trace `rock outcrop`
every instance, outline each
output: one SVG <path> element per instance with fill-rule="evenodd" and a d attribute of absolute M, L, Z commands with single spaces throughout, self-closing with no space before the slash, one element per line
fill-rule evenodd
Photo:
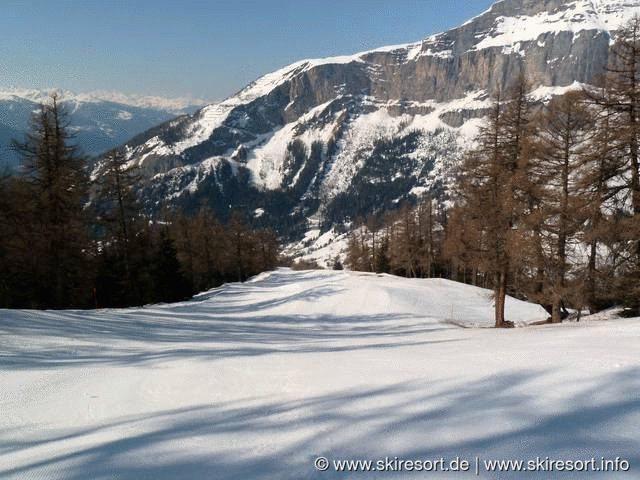
<path fill-rule="evenodd" d="M 532 95 L 541 99 L 595 82 L 603 71 L 614 32 L 634 14 L 640 13 L 640 0 L 503 0 L 481 15 L 459 27 L 412 44 L 383 48 L 346 57 L 302 61 L 265 76 L 225 101 L 156 127 L 128 142 L 122 149 L 132 164 L 139 165 L 148 178 L 142 193 L 148 208 L 153 210 L 170 201 L 194 209 L 206 201 L 223 219 L 233 207 L 245 210 L 261 224 L 274 226 L 291 241 L 312 229 L 322 230 L 347 224 L 356 217 L 391 208 L 426 191 L 439 192 L 446 188 L 449 170 L 476 131 L 496 89 L 508 87 L 523 72 L 532 86 Z"/>

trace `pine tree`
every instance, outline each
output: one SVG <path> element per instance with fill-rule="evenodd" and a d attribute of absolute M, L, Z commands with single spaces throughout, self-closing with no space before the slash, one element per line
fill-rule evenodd
<path fill-rule="evenodd" d="M 186 299 L 190 296 L 190 290 L 187 282 L 182 273 L 180 263 L 177 257 L 177 251 L 173 240 L 165 229 L 161 229 L 156 240 L 151 259 L 151 268 L 153 295 L 153 301 L 169 302 L 173 302 Z"/>
<path fill-rule="evenodd" d="M 52 95 L 50 103 L 42 106 L 32 119 L 31 128 L 24 141 L 14 143 L 22 156 L 28 179 L 30 196 L 29 209 L 31 213 L 31 254 L 39 260 L 36 273 L 39 283 L 38 306 L 60 308 L 83 304 L 88 289 L 86 275 L 88 271 L 85 252 L 88 244 L 87 219 L 83 208 L 87 198 L 88 182 L 84 159 L 70 142 L 67 116 L 60 104 L 57 95 Z"/>
<path fill-rule="evenodd" d="M 137 295 L 137 284 L 134 280 L 132 261 L 134 243 L 132 239 L 136 235 L 141 215 L 141 209 L 137 200 L 135 187 L 139 184 L 140 176 L 135 167 L 128 166 L 125 157 L 117 150 L 112 150 L 106 157 L 102 175 L 97 181 L 97 193 L 96 198 L 97 206 L 102 212 L 99 216 L 101 226 L 104 230 L 104 238 L 110 249 L 117 252 L 116 263 L 101 263 L 107 268 L 113 269 L 116 265 L 121 266 L 123 271 L 118 273 L 117 281 L 120 285 L 118 296 L 122 297 L 125 304 L 130 304 Z"/>
<path fill-rule="evenodd" d="M 390 273 L 391 267 L 389 259 L 389 239 L 388 235 L 384 235 L 381 242 L 376 259 L 376 263 L 375 270 L 378 273 Z"/>
<path fill-rule="evenodd" d="M 11 262 L 11 240 L 12 236 L 11 225 L 11 218 L 13 211 L 13 202 L 11 201 L 10 186 L 10 178 L 8 174 L 4 174 L 0 176 L 0 272 L 4 272 L 0 277 L 0 307 L 6 308 L 11 306 L 12 292 L 11 277 L 13 273 Z"/>

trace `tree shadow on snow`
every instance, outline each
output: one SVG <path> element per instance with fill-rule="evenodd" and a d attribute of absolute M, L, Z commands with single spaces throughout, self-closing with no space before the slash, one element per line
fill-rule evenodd
<path fill-rule="evenodd" d="M 11 334 L 25 337 L 17 342 L 5 341 L 0 350 L 0 369 L 9 370 L 78 367 L 98 364 L 131 365 L 167 360 L 187 359 L 214 360 L 233 357 L 258 356 L 276 353 L 322 353 L 369 349 L 376 349 L 459 341 L 455 338 L 430 338 L 429 333 L 451 329 L 443 325 L 428 324 L 421 318 L 391 314 L 342 316 L 338 317 L 293 315 L 287 316 L 256 315 L 252 318 L 238 319 L 210 315 L 203 319 L 198 314 L 178 316 L 174 313 L 164 312 L 166 318 L 153 314 L 153 319 L 136 320 L 137 311 L 123 311 L 110 314 L 113 318 L 106 318 L 98 313 L 82 312 L 21 312 L 14 312 L 10 322 L 0 323 L 0 335 Z"/>
<path fill-rule="evenodd" d="M 474 464 L 474 459 L 529 460 L 537 457 L 567 460 L 620 457 L 631 463 L 631 470 L 625 473 L 563 472 L 492 473 L 472 471 L 468 473 L 405 473 L 406 478 L 524 478 L 538 480 L 553 478 L 636 478 L 640 462 L 640 441 L 637 434 L 640 426 L 640 368 L 592 379 L 572 391 L 537 389 L 555 373 L 518 371 L 471 381 L 427 382 L 408 382 L 371 389 L 347 389 L 332 394 L 283 402 L 255 401 L 247 406 L 214 404 L 127 419 L 111 424 L 23 444 L 10 443 L 5 432 L 0 432 L 0 455 L 18 454 L 45 451 L 44 458 L 36 461 L 25 460 L 18 466 L 0 467 L 0 476 L 33 478 L 54 471 L 57 477 L 72 480 L 91 478 L 146 479 L 193 479 L 260 480 L 370 478 L 405 478 L 398 472 L 359 473 L 319 472 L 313 466 L 315 457 L 324 456 L 330 459 L 380 459 L 397 457 L 407 460 L 429 460 L 463 458 Z M 50 444 L 57 444 L 56 453 L 45 453 Z M 101 436 L 113 438 L 109 440 L 95 440 Z"/>
<path fill-rule="evenodd" d="M 413 315 L 399 313 L 365 314 L 341 314 L 344 290 L 332 273 L 325 278 L 317 272 L 290 272 L 286 275 L 268 274 L 262 279 L 241 284 L 229 284 L 196 296 L 193 300 L 169 305 L 155 305 L 138 308 L 83 311 L 56 311 L 0 310 L 0 335 L 5 341 L 0 349 L 0 368 L 7 370 L 36 369 L 102 364 L 127 365 L 166 360 L 183 359 L 215 360 L 230 357 L 266 355 L 277 352 L 292 353 L 329 352 L 428 344 L 434 342 L 455 341 L 454 336 L 432 338 L 427 334 L 454 328 Z M 313 314 L 325 311 L 326 302 L 333 302 L 328 313 Z M 311 286 L 305 280 L 309 277 L 315 279 Z"/>

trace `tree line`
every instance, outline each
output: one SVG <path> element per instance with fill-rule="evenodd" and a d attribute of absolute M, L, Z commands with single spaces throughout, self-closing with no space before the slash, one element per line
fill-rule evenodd
<path fill-rule="evenodd" d="M 611 50 L 609 65 L 603 73 L 601 84 L 553 98 L 546 106 L 531 99 L 529 84 L 523 74 L 510 89 L 498 89 L 485 122 L 460 166 L 452 196 L 453 204 L 433 215 L 433 199 L 413 209 L 405 208 L 381 229 L 371 225 L 352 234 L 349 244 L 347 262 L 350 268 L 373 271 L 387 271 L 413 276 L 444 276 L 490 287 L 495 291 L 495 327 L 505 327 L 504 303 L 507 293 L 541 303 L 550 309 L 552 322 L 560 322 L 569 307 L 596 311 L 620 303 L 629 315 L 640 315 L 640 40 L 640 19 L 636 17 L 620 30 Z"/>
<path fill-rule="evenodd" d="M 135 194 L 141 180 L 134 165 L 128 164 L 120 152 L 115 150 L 106 156 L 103 172 L 98 178 L 90 178 L 86 159 L 72 143 L 68 118 L 57 96 L 53 95 L 48 104 L 43 104 L 32 119 L 29 131 L 23 140 L 14 143 L 23 160 L 23 169 L 20 174 L 5 173 L 0 180 L 0 308 L 72 308 L 115 307 L 181 300 L 227 281 L 242 281 L 262 271 L 273 268 L 278 260 L 279 248 L 278 239 L 271 230 L 252 230 L 241 213 L 233 212 L 227 225 L 220 223 L 206 206 L 193 216 L 186 216 L 183 212 L 166 210 L 158 219 L 145 215 Z"/>
<path fill-rule="evenodd" d="M 353 270 L 381 273 L 390 273 L 396 275 L 410 277 L 452 277 L 450 262 L 444 258 L 443 243 L 445 238 L 446 212 L 439 201 L 427 195 L 416 207 L 406 205 L 394 212 L 388 212 L 382 216 L 371 215 L 364 220 L 359 221 L 357 226 L 349 236 L 346 259 L 346 266 Z"/>

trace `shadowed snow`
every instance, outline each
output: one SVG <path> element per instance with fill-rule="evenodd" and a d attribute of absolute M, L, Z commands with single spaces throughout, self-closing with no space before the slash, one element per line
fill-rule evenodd
<path fill-rule="evenodd" d="M 0 477 L 36 479 L 236 479 L 443 478 L 444 473 L 387 472 L 352 474 L 316 471 L 312 462 L 320 455 L 332 460 L 401 458 L 406 460 L 449 459 L 534 459 L 539 456 L 563 460 L 621 457 L 632 465 L 630 472 L 608 473 L 606 478 L 633 478 L 640 461 L 640 323 L 635 319 L 501 330 L 455 326 L 486 326 L 492 322 L 491 298 L 485 290 L 444 280 L 412 280 L 380 275 L 347 272 L 279 270 L 261 275 L 244 284 L 228 284 L 183 303 L 101 311 L 0 311 Z M 506 315 L 517 322 L 527 322 L 547 315 L 540 307 L 509 299 Z M 480 471 L 449 478 L 549 478 L 547 471 L 504 476 Z M 592 472 L 562 472 L 562 478 L 602 478 Z"/>

